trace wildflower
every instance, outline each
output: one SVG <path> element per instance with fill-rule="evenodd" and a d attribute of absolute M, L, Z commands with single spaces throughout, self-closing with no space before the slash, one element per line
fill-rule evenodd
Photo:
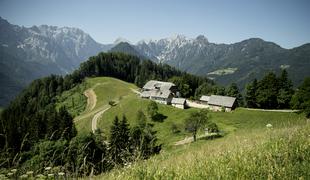
<path fill-rule="evenodd" d="M 20 179 L 27 179 L 28 177 L 28 175 L 26 174 L 24 174 L 20 176 Z"/>
<path fill-rule="evenodd" d="M 32 175 L 33 173 L 33 171 L 27 171 L 26 174 L 28 175 Z"/>
<path fill-rule="evenodd" d="M 6 175 L 9 176 L 9 177 L 13 175 L 14 173 L 11 172 Z"/>
<path fill-rule="evenodd" d="M 42 179 L 46 177 L 45 176 L 41 174 L 37 174 L 39 175 L 36 175 L 36 177 L 41 179 L 42 177 Z"/>
<path fill-rule="evenodd" d="M 53 177 L 55 175 L 53 174 L 48 174 L 48 177 Z"/>
<path fill-rule="evenodd" d="M 66 174 L 63 172 L 59 172 L 58 175 L 60 176 L 64 176 Z"/>
<path fill-rule="evenodd" d="M 45 170 L 47 171 L 51 170 L 51 167 L 46 167 Z"/>
<path fill-rule="evenodd" d="M 267 124 L 266 127 L 268 128 L 272 128 L 272 125 L 271 124 Z"/>
<path fill-rule="evenodd" d="M 16 173 L 17 171 L 17 169 L 12 169 L 11 171 L 12 173 Z"/>

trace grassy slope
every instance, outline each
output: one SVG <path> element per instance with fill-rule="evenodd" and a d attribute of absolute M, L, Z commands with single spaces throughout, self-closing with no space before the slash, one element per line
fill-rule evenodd
<path fill-rule="evenodd" d="M 109 172 L 96 177 L 98 179 L 207 179 L 301 179 L 310 179 L 310 142 L 309 133 L 310 127 L 309 123 L 304 126 L 293 125 L 287 128 L 261 129 L 250 129 L 247 133 L 241 132 L 237 132 L 224 138 L 211 141 L 199 141 L 195 143 L 181 147 L 177 151 L 169 152 L 163 152 L 159 155 L 153 157 L 146 161 L 141 161 L 122 169 L 115 169 Z"/>
<path fill-rule="evenodd" d="M 164 105 L 159 105 L 159 113 L 168 117 L 162 122 L 154 122 L 154 128 L 158 131 L 157 135 L 160 143 L 163 143 L 164 147 L 160 155 L 155 156 L 144 162 L 137 162 L 134 166 L 124 169 L 116 169 L 111 172 L 98 177 L 106 179 L 131 179 L 144 178 L 148 179 L 159 178 L 169 179 L 173 177 L 180 179 L 197 179 L 208 176 L 217 179 L 217 177 L 226 178 L 230 177 L 241 178 L 261 178 L 266 179 L 270 175 L 291 178 L 301 174 L 305 176 L 303 168 L 307 168 L 310 162 L 304 163 L 299 166 L 293 166 L 288 162 L 294 160 L 297 151 L 301 151 L 301 160 L 309 160 L 309 156 L 310 147 L 308 135 L 300 132 L 309 132 L 309 125 L 303 126 L 305 123 L 305 118 L 301 115 L 294 113 L 270 112 L 250 111 L 240 108 L 230 113 L 216 112 L 210 113 L 211 120 L 217 123 L 221 129 L 228 134 L 224 137 L 210 141 L 200 140 L 195 143 L 181 146 L 172 146 L 176 141 L 181 140 L 185 137 L 190 135 L 184 131 L 182 125 L 184 120 L 189 116 L 190 112 L 197 111 L 197 109 L 191 109 L 183 110 Z M 83 118 L 76 122 L 79 133 L 86 133 L 91 131 L 91 119 L 93 115 L 108 104 L 109 100 L 120 101 L 117 105 L 106 111 L 98 122 L 98 126 L 105 134 L 109 134 L 109 129 L 116 114 L 120 117 L 125 114 L 128 120 L 131 125 L 135 123 L 136 112 L 139 110 L 146 112 L 146 107 L 149 101 L 141 99 L 129 89 L 132 88 L 137 89 L 134 85 L 112 78 L 90 78 L 84 82 L 87 88 L 93 87 L 97 97 L 97 106 L 90 112 L 85 112 L 81 114 Z M 177 124 L 181 132 L 177 134 L 173 134 L 170 128 L 173 123 Z M 265 125 L 269 123 L 273 125 L 273 130 L 267 130 Z M 293 173 L 296 167 L 300 168 L 299 172 Z M 288 163 L 287 167 L 276 163 Z M 290 147 L 291 144 L 296 146 Z"/>
<path fill-rule="evenodd" d="M 85 111 L 78 114 L 80 115 L 76 117 L 76 126 L 79 134 L 80 133 L 87 133 L 91 132 L 91 120 L 94 115 L 99 111 L 106 108 L 110 100 L 117 101 L 123 96 L 127 96 L 126 95 L 131 93 L 130 88 L 137 88 L 133 84 L 127 83 L 123 81 L 118 80 L 118 79 L 104 77 L 100 77 L 96 78 L 88 78 L 83 82 L 81 86 L 85 88 L 79 88 L 80 92 L 79 93 L 80 95 L 83 94 L 83 91 L 92 87 L 97 97 L 97 101 L 96 105 L 94 109 L 90 111 Z M 86 98 L 83 96 L 85 100 L 81 101 L 80 103 L 84 105 L 84 110 L 86 106 Z M 74 111 L 76 110 L 71 110 Z"/>

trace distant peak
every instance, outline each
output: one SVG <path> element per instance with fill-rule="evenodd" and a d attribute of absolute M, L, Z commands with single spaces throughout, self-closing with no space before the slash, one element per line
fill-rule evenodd
<path fill-rule="evenodd" d="M 181 34 L 176 34 L 172 35 L 169 39 L 174 40 L 185 40 L 186 38 L 186 36 Z"/>
<path fill-rule="evenodd" d="M 197 41 L 206 42 L 208 42 L 208 39 L 203 35 L 198 35 L 196 38 Z"/>
<path fill-rule="evenodd" d="M 115 45 L 120 43 L 123 42 L 130 44 L 131 44 L 129 40 L 128 40 L 124 38 L 120 37 L 116 39 L 113 44 L 115 44 Z"/>

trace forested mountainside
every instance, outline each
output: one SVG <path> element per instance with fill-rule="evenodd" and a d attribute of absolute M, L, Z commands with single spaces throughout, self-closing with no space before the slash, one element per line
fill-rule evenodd
<path fill-rule="evenodd" d="M 301 84 L 304 78 L 310 75 L 310 44 L 306 44 L 292 49 L 285 49 L 272 42 L 268 42 L 258 38 L 253 38 L 232 44 L 217 44 L 209 42 L 205 36 L 201 35 L 196 38 L 192 39 L 187 38 L 181 35 L 174 36 L 174 37 L 151 41 L 141 41 L 135 45 L 130 45 L 135 48 L 138 54 L 158 63 L 165 63 L 184 71 L 197 75 L 206 76 L 213 79 L 222 85 L 228 85 L 233 82 L 238 84 L 239 88 L 243 89 L 244 85 L 256 78 L 261 79 L 263 75 L 270 71 L 278 73 L 283 69 L 286 69 L 295 86 Z M 132 53 L 132 51 L 128 51 L 123 47 L 123 52 Z"/>
<path fill-rule="evenodd" d="M 89 57 L 95 55 L 99 52 L 108 50 L 111 45 L 103 45 L 96 42 L 87 34 L 81 30 L 76 28 L 49 26 L 45 25 L 37 26 L 33 26 L 29 28 L 13 25 L 0 17 L 0 76 L 0 106 L 6 105 L 13 98 L 29 83 L 34 79 L 53 74 L 64 74 L 69 73 L 76 69 L 81 62 L 85 61 Z"/>

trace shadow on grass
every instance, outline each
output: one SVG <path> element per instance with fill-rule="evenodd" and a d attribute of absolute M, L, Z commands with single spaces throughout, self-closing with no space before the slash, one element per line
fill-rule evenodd
<path fill-rule="evenodd" d="M 162 122 L 168 117 L 162 114 L 159 113 L 157 114 L 154 116 L 153 116 L 152 120 L 156 122 Z"/>
<path fill-rule="evenodd" d="M 212 140 L 223 137 L 224 135 L 220 133 L 216 133 L 212 134 L 199 138 L 199 140 Z"/>

